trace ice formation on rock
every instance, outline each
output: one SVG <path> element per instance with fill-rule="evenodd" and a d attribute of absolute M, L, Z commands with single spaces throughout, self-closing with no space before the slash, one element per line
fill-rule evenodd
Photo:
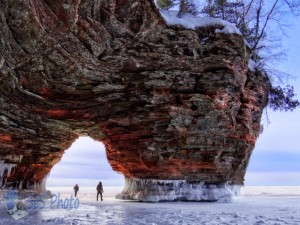
<path fill-rule="evenodd" d="M 184 180 L 162 180 L 140 179 L 133 179 L 125 178 L 125 186 L 122 192 L 116 196 L 117 199 L 130 200 L 137 200 L 145 202 L 173 201 L 210 201 L 227 202 L 231 202 L 235 196 L 239 196 L 241 185 L 230 185 L 226 183 L 218 185 L 209 185 L 202 182 L 188 182 Z"/>
<path fill-rule="evenodd" d="M 4 160 L 0 160 L 0 188 L 4 186 L 6 186 L 7 178 L 8 177 L 10 176 L 12 170 L 16 165 L 17 164 L 4 163 Z"/>
<path fill-rule="evenodd" d="M 43 181 L 37 182 L 35 182 L 32 186 L 28 185 L 29 187 L 29 189 L 31 189 L 41 192 L 45 192 L 46 190 L 46 182 L 49 176 L 49 174 L 45 176 L 42 180 Z"/>

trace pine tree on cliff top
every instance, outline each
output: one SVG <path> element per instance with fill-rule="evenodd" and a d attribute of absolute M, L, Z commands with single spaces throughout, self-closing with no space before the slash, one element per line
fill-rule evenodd
<path fill-rule="evenodd" d="M 195 15 L 199 14 L 198 13 L 196 5 L 194 1 L 195 0 L 156 0 L 156 2 L 157 6 L 161 9 L 168 10 L 173 7 L 178 5 L 179 6 L 179 10 L 177 15 L 178 17 L 182 17 L 184 14 L 189 13 Z"/>
<path fill-rule="evenodd" d="M 184 14 L 189 13 L 193 15 L 197 15 L 198 13 L 197 8 L 194 1 L 192 0 L 180 0 L 179 3 L 179 11 L 177 16 L 180 17 L 182 17 Z"/>
<path fill-rule="evenodd" d="M 157 0 L 156 2 L 157 6 L 161 9 L 168 10 L 173 7 L 175 6 L 175 2 L 172 0 Z"/>

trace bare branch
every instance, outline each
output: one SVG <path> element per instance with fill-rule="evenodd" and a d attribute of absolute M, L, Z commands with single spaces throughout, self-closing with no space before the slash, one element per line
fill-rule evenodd
<path fill-rule="evenodd" d="M 240 27 L 242 21 L 244 21 L 246 16 L 247 16 L 251 8 L 254 1 L 255 0 L 251 0 L 251 1 L 248 5 L 247 9 L 246 10 L 242 16 L 238 24 L 237 23 L 237 27 Z"/>
<path fill-rule="evenodd" d="M 264 33 L 268 23 L 270 21 L 270 17 L 271 17 L 277 4 L 278 4 L 279 0 L 276 0 L 273 5 L 271 9 L 268 14 L 264 24 L 263 25 L 262 29 L 259 36 L 258 36 L 256 41 L 253 47 L 252 46 L 252 50 L 256 49 L 256 48 L 262 37 Z"/>
<path fill-rule="evenodd" d="M 289 1 L 288 0 L 284 0 L 285 4 L 286 3 L 290 10 L 289 11 L 291 12 L 296 16 L 300 15 L 300 2 L 298 1 L 297 3 L 293 2 L 292 3 Z"/>

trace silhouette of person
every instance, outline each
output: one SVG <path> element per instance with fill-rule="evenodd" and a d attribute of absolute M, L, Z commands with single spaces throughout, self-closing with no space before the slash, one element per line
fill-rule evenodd
<path fill-rule="evenodd" d="M 103 186 L 101 180 L 97 186 L 96 191 L 97 189 L 97 200 L 98 202 L 98 198 L 99 194 L 101 198 L 101 201 L 103 201 L 103 197 L 102 194 L 104 191 L 103 190 Z"/>
<path fill-rule="evenodd" d="M 76 198 L 77 196 L 77 192 L 79 191 L 79 187 L 77 183 L 74 187 L 75 195 Z"/>

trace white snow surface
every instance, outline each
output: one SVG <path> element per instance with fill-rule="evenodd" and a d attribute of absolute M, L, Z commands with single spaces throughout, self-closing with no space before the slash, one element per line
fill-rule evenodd
<path fill-rule="evenodd" d="M 104 202 L 96 201 L 96 191 L 94 187 L 88 189 L 81 186 L 78 195 L 80 202 L 78 209 L 67 209 L 49 208 L 49 199 L 44 210 L 30 211 L 28 216 L 16 221 L 6 212 L 6 208 L 4 202 L 0 200 L 0 224 L 11 225 L 20 224 L 24 225 L 41 224 L 58 225 L 62 224 L 85 225 L 93 224 L 114 225 L 122 224 L 161 225 L 177 225 L 175 224 L 196 225 L 202 224 L 209 225 L 267 225 L 300 224 L 300 187 L 244 187 L 241 192 L 242 196 L 236 198 L 234 202 L 230 203 L 206 202 L 179 202 L 143 203 L 136 201 L 124 201 L 116 200 L 111 196 L 113 191 L 117 192 L 121 190 L 121 187 L 113 189 L 110 187 L 104 187 Z M 48 188 L 54 193 L 60 192 L 62 196 L 68 198 L 72 193 L 72 187 L 67 188 Z"/>
<path fill-rule="evenodd" d="M 219 18 L 203 17 L 198 17 L 188 13 L 183 15 L 180 19 L 177 15 L 178 11 L 174 10 L 170 10 L 168 11 L 164 10 L 160 10 L 160 13 L 167 23 L 169 25 L 180 25 L 188 29 L 195 29 L 199 27 L 203 27 L 215 25 L 219 25 L 223 26 L 223 29 L 216 29 L 215 33 L 216 32 L 223 33 L 235 33 L 241 35 L 241 33 L 237 27 L 233 24 Z"/>

